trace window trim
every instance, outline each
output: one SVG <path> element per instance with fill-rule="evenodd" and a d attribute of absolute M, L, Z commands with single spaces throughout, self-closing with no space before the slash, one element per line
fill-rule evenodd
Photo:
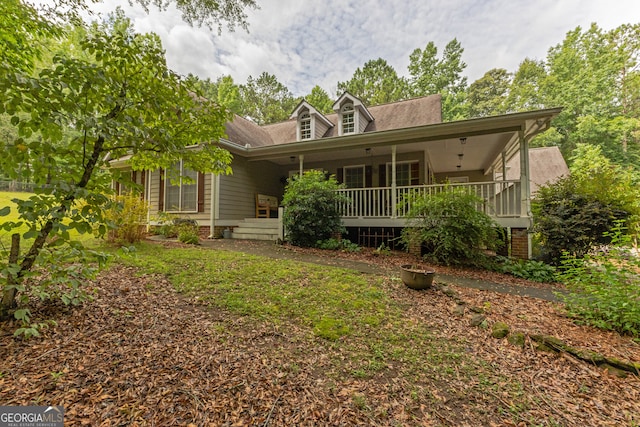
<path fill-rule="evenodd" d="M 343 166 L 343 181 L 346 186 L 347 184 L 347 188 L 367 188 L 366 186 L 367 182 L 366 171 L 366 165 L 364 164 L 360 164 L 358 165 L 351 165 Z M 360 187 L 349 187 L 347 183 L 347 170 L 348 170 L 352 169 L 360 169 L 362 172 L 362 186 Z"/>
<path fill-rule="evenodd" d="M 313 139 L 313 123 L 311 115 L 307 111 L 300 116 L 298 129 L 299 131 L 299 140 L 309 140 Z M 307 131 L 309 136 L 305 138 L 304 135 Z M 309 128 L 305 129 L 302 127 L 306 124 Z"/>
<path fill-rule="evenodd" d="M 418 164 L 418 174 L 417 179 L 419 182 L 420 176 L 420 160 L 407 160 L 405 161 L 396 161 L 396 167 L 399 165 L 409 165 L 409 173 L 411 173 L 411 164 Z M 389 187 L 392 185 L 392 162 L 386 162 L 386 186 Z M 400 185 L 396 183 L 396 185 L 401 186 L 412 186 L 411 182 L 413 177 L 409 176 L 409 185 Z M 396 174 L 398 172 L 396 168 Z M 396 180 L 397 182 L 397 175 Z"/>
<path fill-rule="evenodd" d="M 184 166 L 182 158 L 179 162 L 179 183 L 175 185 L 171 185 L 170 179 L 164 179 L 163 198 L 163 212 L 172 213 L 188 213 L 190 214 L 199 212 L 199 199 L 200 193 L 199 189 L 200 185 L 201 173 L 195 170 L 188 169 L 196 174 L 193 184 L 188 184 L 195 186 L 195 210 L 182 210 L 182 190 L 183 185 L 182 181 L 184 173 Z M 167 203 L 168 191 L 167 192 L 169 186 L 179 187 L 179 207 L 175 210 L 170 210 L 169 204 Z M 167 169 L 164 169 L 164 176 L 167 177 Z"/>
<path fill-rule="evenodd" d="M 341 135 L 349 135 L 356 134 L 358 129 L 358 121 L 356 111 L 354 104 L 349 102 L 344 104 L 340 109 L 340 131 Z M 345 119 L 350 116 L 352 119 L 351 123 L 348 123 L 349 127 L 353 126 L 353 130 L 349 132 L 345 131 Z"/>

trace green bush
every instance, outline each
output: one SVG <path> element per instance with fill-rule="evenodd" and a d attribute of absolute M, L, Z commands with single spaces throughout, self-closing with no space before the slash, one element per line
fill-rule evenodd
<path fill-rule="evenodd" d="M 518 260 L 502 257 L 498 257 L 497 261 L 498 264 L 496 269 L 501 272 L 525 279 L 545 283 L 552 283 L 557 281 L 556 272 L 556 268 L 553 266 L 540 261 L 528 260 Z"/>
<path fill-rule="evenodd" d="M 174 221 L 174 225 L 178 240 L 183 243 L 190 244 L 199 244 L 199 240 L 198 227 L 197 223 L 193 220 L 184 219 L 176 218 Z"/>
<path fill-rule="evenodd" d="M 316 247 L 320 249 L 329 250 L 341 250 L 347 252 L 360 252 L 361 248 L 358 244 L 354 243 L 347 239 L 339 239 L 332 238 L 316 242 Z"/>
<path fill-rule="evenodd" d="M 563 296 L 568 313 L 588 324 L 602 329 L 611 330 L 636 336 L 640 336 L 640 257 L 630 253 L 630 237 L 622 234 L 619 228 L 614 230 L 611 245 L 608 250 L 587 254 L 582 258 L 566 254 L 562 262 L 561 281 L 566 284 L 569 292 Z"/>
<path fill-rule="evenodd" d="M 344 232 L 337 206 L 341 202 L 345 201 L 343 197 L 335 191 L 341 187 L 333 176 L 327 178 L 322 171 L 308 171 L 301 176 L 297 176 L 290 180 L 285 190 L 283 201 L 285 208 L 283 219 L 287 239 L 291 244 L 304 247 L 315 247 L 316 242 L 326 240 L 338 233 Z"/>
<path fill-rule="evenodd" d="M 534 230 L 538 232 L 542 246 L 540 256 L 547 261 L 556 264 L 560 262 L 564 251 L 580 257 L 587 253 L 595 246 L 609 243 L 610 239 L 607 235 L 619 220 L 624 220 L 627 228 L 630 232 L 637 233 L 640 225 L 640 187 L 636 182 L 632 171 L 611 163 L 604 155 L 599 147 L 579 143 L 572 158 L 571 175 L 554 183 L 540 188 L 532 204 L 535 223 Z"/>
<path fill-rule="evenodd" d="M 450 188 L 436 195 L 412 195 L 405 201 L 410 204 L 407 220 L 407 226 L 403 229 L 401 240 L 407 245 L 420 244 L 428 253 L 424 256 L 434 262 L 442 264 L 482 264 L 485 257 L 483 249 L 497 250 L 503 242 L 500 238 L 498 226 L 488 215 L 477 210 L 476 206 L 482 202 L 476 195 L 468 193 L 464 189 Z"/>
<path fill-rule="evenodd" d="M 145 225 L 147 220 L 148 204 L 137 194 L 131 194 L 116 196 L 114 203 L 112 203 L 110 208 L 105 211 L 105 218 L 112 228 L 107 232 L 107 240 L 112 243 L 123 244 L 129 244 L 139 242 L 145 236 Z"/>
<path fill-rule="evenodd" d="M 551 263 L 559 263 L 565 251 L 578 257 L 582 257 L 596 245 L 609 243 L 610 239 L 606 235 L 614 226 L 617 221 L 624 220 L 630 218 L 630 213 L 597 195 L 583 191 L 576 179 L 570 177 L 561 179 L 555 183 L 540 188 L 532 205 L 535 222 L 534 229 L 539 235 L 542 246 L 541 251 L 541 258 Z"/>

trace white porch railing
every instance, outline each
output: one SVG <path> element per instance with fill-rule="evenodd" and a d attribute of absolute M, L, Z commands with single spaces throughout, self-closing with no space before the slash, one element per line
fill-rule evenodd
<path fill-rule="evenodd" d="M 479 211 L 484 212 L 490 216 L 498 218 L 519 217 L 521 213 L 521 200 L 520 181 L 510 180 L 512 181 L 495 181 L 471 183 L 459 183 L 443 185 L 430 185 L 397 187 L 394 196 L 392 187 L 355 188 L 336 190 L 346 197 L 347 201 L 339 204 L 338 208 L 343 218 L 401 218 L 406 216 L 411 207 L 410 203 L 411 197 L 406 197 L 413 194 L 424 195 L 435 195 L 454 188 L 462 188 L 469 193 L 477 195 L 481 200 L 476 207 Z M 394 211 L 394 197 L 396 202 Z"/>

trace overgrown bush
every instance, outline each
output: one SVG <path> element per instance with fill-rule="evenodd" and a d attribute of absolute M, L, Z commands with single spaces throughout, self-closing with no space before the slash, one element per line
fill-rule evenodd
<path fill-rule="evenodd" d="M 121 244 L 129 244 L 138 242 L 144 237 L 145 231 L 144 226 L 147 220 L 148 204 L 140 196 L 132 193 L 133 194 L 122 195 L 116 196 L 115 200 L 109 209 L 105 211 L 105 218 L 112 228 L 107 232 L 107 240 L 112 243 Z"/>
<path fill-rule="evenodd" d="M 292 244 L 304 247 L 315 247 L 316 242 L 326 240 L 338 233 L 344 232 L 337 206 L 341 202 L 345 201 L 344 197 L 335 191 L 341 188 L 334 176 L 326 177 L 322 171 L 308 171 L 301 176 L 297 176 L 290 180 L 286 187 L 283 202 L 285 209 L 283 219 L 286 234 L 285 238 Z"/>
<path fill-rule="evenodd" d="M 586 254 L 582 258 L 566 254 L 563 260 L 560 280 L 567 285 L 569 292 L 562 296 L 566 304 L 567 312 L 586 323 L 602 329 L 612 330 L 636 336 L 640 336 L 640 255 L 637 251 L 637 240 L 635 244 L 635 255 L 631 250 L 631 239 L 618 228 L 614 230 L 609 249 Z"/>
<path fill-rule="evenodd" d="M 573 175 L 561 179 L 550 185 L 541 187 L 532 203 L 532 209 L 534 216 L 534 230 L 539 234 L 541 246 L 541 259 L 556 264 L 560 263 L 564 251 L 579 257 L 587 253 L 595 246 L 609 243 L 608 234 L 619 220 L 624 220 L 628 229 L 637 232 L 640 215 L 640 195 L 632 173 L 609 162 L 598 147 L 581 144 L 576 150 L 571 171 Z"/>
<path fill-rule="evenodd" d="M 407 220 L 407 226 L 403 230 L 401 239 L 407 246 L 419 244 L 426 250 L 426 258 L 434 262 L 447 265 L 452 264 L 481 264 L 484 258 L 484 249 L 496 250 L 503 242 L 500 238 L 498 225 L 486 214 L 477 210 L 476 206 L 482 202 L 476 195 L 468 193 L 463 189 L 451 187 L 436 195 L 412 195 L 406 202 L 410 204 Z"/>

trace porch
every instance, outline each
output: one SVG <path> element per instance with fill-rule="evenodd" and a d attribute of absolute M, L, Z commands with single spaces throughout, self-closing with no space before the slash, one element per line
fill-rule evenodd
<path fill-rule="evenodd" d="M 527 197 L 522 192 L 520 180 L 499 180 L 482 182 L 388 187 L 354 188 L 341 189 L 337 191 L 345 196 L 346 201 L 339 204 L 338 208 L 345 226 L 350 227 L 364 226 L 385 227 L 404 227 L 406 223 L 406 218 L 411 208 L 411 196 L 426 196 L 438 194 L 455 189 L 462 189 L 467 193 L 476 195 L 479 199 L 476 209 L 487 214 L 503 227 L 523 227 L 527 228 L 530 224 L 530 218 L 526 216 Z"/>

